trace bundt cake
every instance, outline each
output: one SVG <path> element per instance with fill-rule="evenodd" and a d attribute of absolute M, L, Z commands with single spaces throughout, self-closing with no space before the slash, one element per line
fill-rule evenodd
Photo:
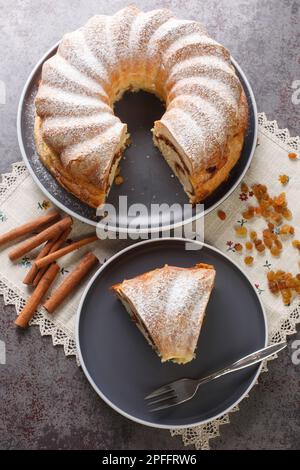
<path fill-rule="evenodd" d="M 162 362 L 170 360 L 182 364 L 189 362 L 194 358 L 194 354 L 205 314 L 206 308 L 214 283 L 216 273 L 213 266 L 201 263 L 189 268 L 185 268 L 165 265 L 165 266 L 145 273 L 116 285 L 112 286 L 112 288 L 145 338 L 161 358 Z"/>
<path fill-rule="evenodd" d="M 64 187 L 90 206 L 97 207 L 105 201 L 113 181 L 122 154 L 129 140 L 126 124 L 113 114 L 113 105 L 128 88 L 133 91 L 141 89 L 154 93 L 166 103 L 166 111 L 160 120 L 154 123 L 153 132 L 154 142 L 178 178 L 192 203 L 200 202 L 224 181 L 240 156 L 247 124 L 247 103 L 243 89 L 230 60 L 230 55 L 227 49 L 209 37 L 203 26 L 199 22 L 177 19 L 169 10 L 159 9 L 144 13 L 134 6 L 128 6 L 112 16 L 98 15 L 91 18 L 83 27 L 63 37 L 56 53 L 43 64 L 42 75 L 35 103 L 36 108 L 35 135 L 37 151 L 44 164 Z"/>

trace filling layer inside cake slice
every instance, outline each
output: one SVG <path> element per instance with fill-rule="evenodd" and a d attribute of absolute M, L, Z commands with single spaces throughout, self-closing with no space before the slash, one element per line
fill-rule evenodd
<path fill-rule="evenodd" d="M 136 325 L 147 341 L 150 346 L 155 350 L 158 355 L 160 355 L 148 330 L 146 326 L 139 315 L 136 309 L 128 297 L 120 290 L 115 290 L 117 296 L 122 303 L 132 320 Z"/>
<path fill-rule="evenodd" d="M 186 194 L 188 195 L 190 202 L 194 202 L 195 196 L 193 185 L 191 181 L 191 174 L 192 170 L 190 164 L 183 151 L 181 151 L 178 145 L 168 130 L 159 121 L 154 124 L 153 135 L 153 141 L 156 146 L 181 183 Z"/>

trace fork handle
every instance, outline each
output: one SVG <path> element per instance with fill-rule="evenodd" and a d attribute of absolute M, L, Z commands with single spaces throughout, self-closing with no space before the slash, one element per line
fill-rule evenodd
<path fill-rule="evenodd" d="M 200 379 L 196 380 L 197 386 L 198 387 L 203 384 L 227 374 L 234 371 L 229 367 L 225 367 L 227 368 L 220 369 L 220 370 L 205 377 Z"/>
<path fill-rule="evenodd" d="M 246 356 L 230 365 L 223 368 L 205 377 L 195 381 L 197 385 L 197 389 L 201 385 L 215 379 L 227 374 L 250 366 L 260 362 L 265 359 L 273 355 L 286 347 L 288 343 L 284 342 L 274 344 L 270 346 L 264 348 Z"/>

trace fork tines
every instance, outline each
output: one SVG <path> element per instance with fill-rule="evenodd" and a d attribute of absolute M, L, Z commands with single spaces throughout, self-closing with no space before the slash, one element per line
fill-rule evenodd
<path fill-rule="evenodd" d="M 174 389 L 168 385 L 166 385 L 157 389 L 153 392 L 145 397 L 146 402 L 149 407 L 151 412 L 155 411 L 159 411 L 170 407 L 178 404 L 178 398 L 176 394 Z M 158 404 L 160 406 L 154 406 Z"/>

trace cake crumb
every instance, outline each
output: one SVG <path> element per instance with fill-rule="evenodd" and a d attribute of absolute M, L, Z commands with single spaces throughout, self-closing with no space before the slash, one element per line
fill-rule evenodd
<path fill-rule="evenodd" d="M 120 185 L 124 182 L 124 178 L 120 175 L 117 175 L 115 178 L 115 183 L 116 185 Z"/>

